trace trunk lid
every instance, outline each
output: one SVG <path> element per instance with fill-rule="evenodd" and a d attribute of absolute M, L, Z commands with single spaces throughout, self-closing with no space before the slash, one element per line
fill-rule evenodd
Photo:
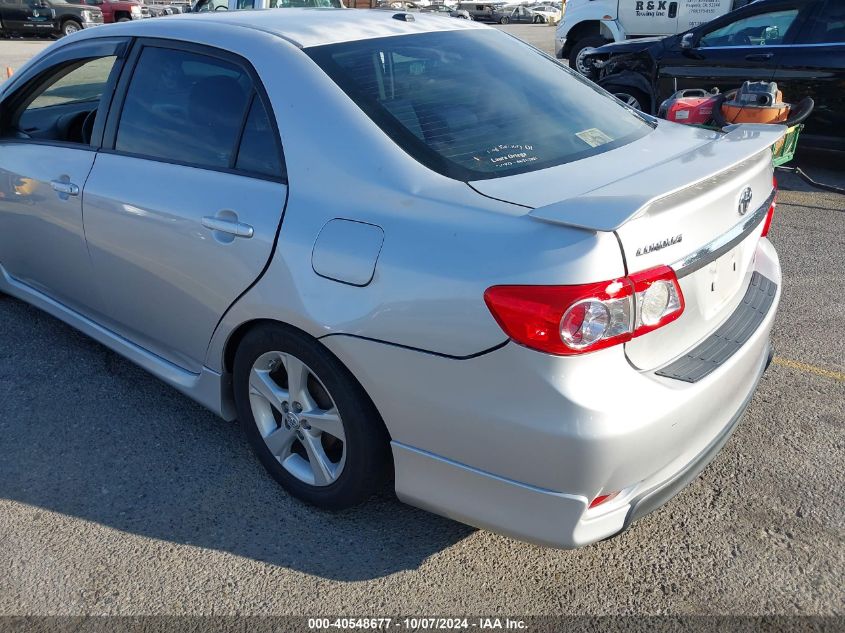
<path fill-rule="evenodd" d="M 735 310 L 753 273 L 753 259 L 772 189 L 772 165 L 770 147 L 784 135 L 785 127 L 747 125 L 735 126 L 724 134 L 661 122 L 654 133 L 627 146 L 585 160 L 549 169 L 504 178 L 469 183 L 483 194 L 531 207 L 527 215 L 541 221 L 596 231 L 615 231 L 630 274 L 661 265 L 670 265 L 677 271 L 686 306 L 682 317 L 652 333 L 636 338 L 625 345 L 629 361 L 641 369 L 654 369 L 673 360 L 708 336 Z"/>

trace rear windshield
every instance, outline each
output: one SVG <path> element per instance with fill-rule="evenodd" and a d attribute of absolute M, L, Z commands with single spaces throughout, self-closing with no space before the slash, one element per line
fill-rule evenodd
<path fill-rule="evenodd" d="M 403 149 L 425 165 L 445 175 L 461 180 L 478 180 L 522 173 L 565 163 L 614 149 L 638 139 L 652 129 L 646 120 L 554 60 L 518 40 L 493 28 L 425 33 L 372 39 L 313 47 L 305 52 Z"/>

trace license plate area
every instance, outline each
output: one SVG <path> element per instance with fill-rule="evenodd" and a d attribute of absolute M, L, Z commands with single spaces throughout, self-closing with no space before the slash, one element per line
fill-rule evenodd
<path fill-rule="evenodd" d="M 684 313 L 677 320 L 653 332 L 636 338 L 625 344 L 626 355 L 634 366 L 644 370 L 653 370 L 682 355 L 710 336 L 732 313 L 742 299 L 752 275 L 759 236 L 755 230 L 731 249 L 712 261 L 701 264 L 688 274 L 679 274 L 679 282 L 685 301 Z"/>
<path fill-rule="evenodd" d="M 689 276 L 685 291 L 685 298 L 688 305 L 693 304 L 703 320 L 710 321 L 725 309 L 736 297 L 741 291 L 747 272 L 753 261 L 753 252 L 748 252 L 748 239 L 730 251 Z M 693 291 L 694 297 L 689 297 L 689 290 Z"/>

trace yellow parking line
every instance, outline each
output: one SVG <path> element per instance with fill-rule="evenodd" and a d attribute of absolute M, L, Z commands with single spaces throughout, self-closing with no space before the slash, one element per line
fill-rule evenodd
<path fill-rule="evenodd" d="M 841 382 L 845 382 L 845 373 L 826 369 L 812 365 L 784 358 L 780 357 L 774 357 L 773 363 L 783 367 L 817 375 L 835 380 Z"/>

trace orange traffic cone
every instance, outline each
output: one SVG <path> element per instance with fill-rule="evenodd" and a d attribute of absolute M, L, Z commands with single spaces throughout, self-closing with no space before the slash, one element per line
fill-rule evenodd
<path fill-rule="evenodd" d="M 6 69 L 6 78 L 10 78 L 13 75 L 14 71 L 12 67 L 7 66 Z"/>

